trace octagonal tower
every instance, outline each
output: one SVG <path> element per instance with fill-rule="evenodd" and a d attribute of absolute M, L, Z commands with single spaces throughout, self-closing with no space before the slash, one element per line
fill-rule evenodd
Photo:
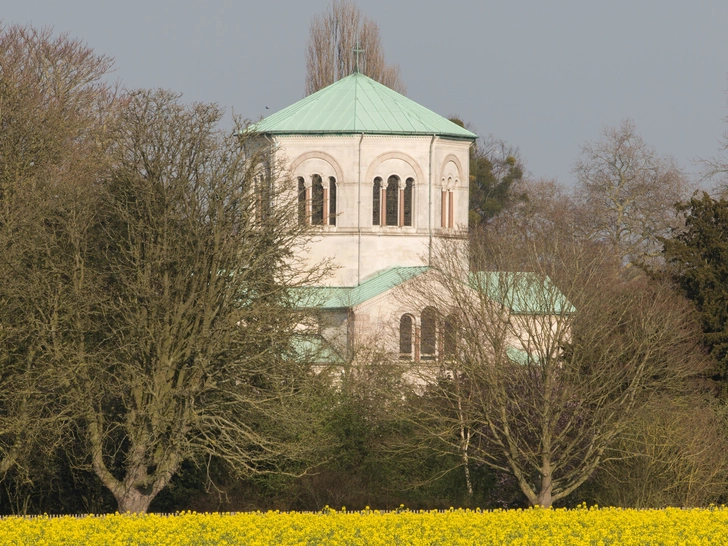
<path fill-rule="evenodd" d="M 255 124 L 252 128 L 274 141 L 278 159 L 282 159 L 299 194 L 299 220 L 319 227 L 306 256 L 312 263 L 331 258 L 338 269 L 329 281 L 330 286 L 353 287 L 392 267 L 428 265 L 434 240 L 441 237 L 465 237 L 468 219 L 469 148 L 477 137 L 471 132 L 360 73 L 356 72 Z"/>

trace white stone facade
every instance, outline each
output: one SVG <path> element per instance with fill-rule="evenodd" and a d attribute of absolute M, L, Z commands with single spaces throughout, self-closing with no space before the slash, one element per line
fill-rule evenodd
<path fill-rule="evenodd" d="M 311 265 L 329 257 L 337 269 L 327 283 L 331 286 L 355 286 L 380 271 L 393 266 L 416 266 L 428 264 L 430 244 L 437 237 L 462 237 L 467 229 L 468 215 L 469 149 L 473 142 L 437 136 L 402 136 L 394 135 L 278 135 L 274 137 L 277 159 L 281 161 L 294 190 L 299 183 L 306 187 L 307 207 L 307 221 L 319 224 L 319 233 L 310 244 L 306 258 Z M 318 198 L 325 201 L 323 215 L 311 210 L 312 186 L 319 183 Z M 380 179 L 379 225 L 376 225 L 375 182 Z M 329 202 L 335 192 L 335 221 L 329 213 Z M 386 189 L 392 182 L 397 184 L 396 190 Z"/>

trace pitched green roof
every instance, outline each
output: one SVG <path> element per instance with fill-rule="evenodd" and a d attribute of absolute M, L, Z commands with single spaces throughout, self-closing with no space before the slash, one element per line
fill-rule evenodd
<path fill-rule="evenodd" d="M 251 126 L 251 130 L 262 133 L 278 135 L 307 134 L 358 134 L 435 135 L 461 139 L 474 139 L 478 136 L 467 130 L 368 77 L 363 74 L 356 72 L 299 101 Z"/>
<path fill-rule="evenodd" d="M 371 299 L 402 283 L 423 273 L 430 268 L 423 266 L 421 267 L 394 267 L 383 270 L 377 273 L 357 286 L 353 287 L 310 287 L 303 289 L 297 294 L 299 307 L 307 308 L 336 309 L 353 307 Z"/>
<path fill-rule="evenodd" d="M 548 314 L 569 314 L 577 311 L 559 289 L 552 283 L 548 277 L 543 277 L 527 272 L 502 272 L 481 271 L 470 273 L 470 285 L 480 293 L 510 309 L 515 314 L 543 315 Z"/>
<path fill-rule="evenodd" d="M 500 272 L 481 271 L 470 273 L 469 282 L 472 288 L 508 308 L 515 314 L 529 314 L 533 315 L 552 314 L 569 314 L 577 311 L 574 307 L 548 277 L 541 277 L 533 273 L 521 272 Z M 308 287 L 297 290 L 293 295 L 296 306 L 303 308 L 336 309 L 355 307 L 429 270 L 427 266 L 418 267 L 393 267 L 380 271 L 356 287 Z"/>

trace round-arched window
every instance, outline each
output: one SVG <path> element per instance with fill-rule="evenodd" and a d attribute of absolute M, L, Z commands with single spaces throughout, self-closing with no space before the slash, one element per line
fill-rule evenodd
<path fill-rule="evenodd" d="M 381 225 L 381 208 L 382 180 L 380 177 L 376 177 L 373 184 L 372 217 L 372 225 L 378 226 Z"/>
<path fill-rule="evenodd" d="M 414 316 L 405 313 L 400 319 L 399 342 L 399 346 L 400 360 L 412 360 L 413 356 L 414 340 Z"/>
<path fill-rule="evenodd" d="M 389 226 L 398 226 L 398 215 L 399 185 L 399 177 L 393 175 L 388 178 L 386 193 L 386 205 L 385 209 L 386 225 Z"/>
<path fill-rule="evenodd" d="M 421 320 L 420 358 L 423 360 L 435 360 L 437 351 L 437 319 L 438 315 L 437 310 L 433 307 L 427 307 L 422 311 Z"/>

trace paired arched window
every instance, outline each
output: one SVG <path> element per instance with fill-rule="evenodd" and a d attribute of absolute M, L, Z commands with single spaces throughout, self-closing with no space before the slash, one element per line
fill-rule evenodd
<path fill-rule="evenodd" d="M 333 176 L 328 178 L 328 184 L 325 184 L 323 178 L 317 174 L 311 175 L 311 182 L 309 186 L 303 177 L 298 177 L 297 181 L 298 185 L 298 219 L 300 224 L 323 225 L 336 225 L 336 180 Z"/>
<path fill-rule="evenodd" d="M 413 216 L 413 203 L 414 179 L 409 177 L 403 185 L 398 175 L 391 175 L 385 184 L 381 177 L 376 177 L 373 182 L 372 207 L 372 224 L 376 226 L 412 226 Z"/>
<path fill-rule="evenodd" d="M 424 308 L 421 314 L 419 329 L 417 327 L 414 316 L 407 314 L 402 315 L 400 319 L 399 340 L 399 359 L 404 360 L 413 360 L 418 361 L 435 360 L 439 358 L 450 359 L 455 358 L 457 351 L 458 329 L 458 321 L 456 315 L 451 315 L 441 320 L 438 311 L 433 307 L 429 306 Z"/>
<path fill-rule="evenodd" d="M 452 189 L 443 187 L 441 193 L 441 228 L 447 228 L 452 229 L 454 226 L 454 193 Z"/>

